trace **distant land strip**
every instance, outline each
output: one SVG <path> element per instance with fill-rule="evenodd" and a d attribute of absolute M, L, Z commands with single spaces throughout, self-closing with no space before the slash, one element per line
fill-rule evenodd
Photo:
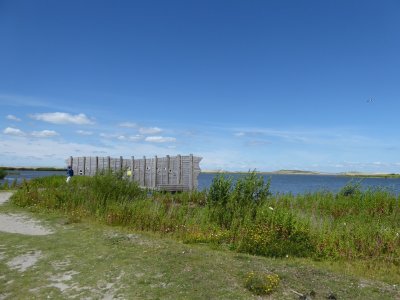
<path fill-rule="evenodd" d="M 51 167 L 12 167 L 0 166 L 0 170 L 19 171 L 65 171 L 65 168 Z"/>
<path fill-rule="evenodd" d="M 341 176 L 363 178 L 400 178 L 400 173 L 375 173 L 353 172 L 349 172 L 333 173 L 312 171 L 302 170 L 287 170 L 265 171 L 254 171 L 258 174 L 267 175 L 310 175 L 333 176 Z M 0 166 L 0 170 L 17 171 L 65 171 L 65 168 L 57 167 L 16 167 Z M 201 173 L 216 174 L 247 174 L 253 170 L 247 171 L 238 171 L 216 170 L 202 170 Z"/>
<path fill-rule="evenodd" d="M 275 171 L 254 171 L 258 174 L 269 175 L 267 174 L 274 175 L 310 175 L 333 176 L 341 176 L 352 177 L 373 178 L 400 178 L 400 174 L 394 173 L 372 173 L 350 172 L 333 173 L 323 172 L 312 171 L 300 170 L 279 170 Z M 215 170 L 202 170 L 202 173 L 209 173 L 213 174 L 217 173 L 224 174 L 247 174 L 249 171 L 237 171 Z"/>

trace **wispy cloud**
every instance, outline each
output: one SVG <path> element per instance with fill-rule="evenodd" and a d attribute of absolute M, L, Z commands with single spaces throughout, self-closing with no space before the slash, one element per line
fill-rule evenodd
<path fill-rule="evenodd" d="M 144 137 L 140 135 L 135 135 L 131 136 L 128 136 L 128 140 L 133 141 L 138 141 L 143 140 Z"/>
<path fill-rule="evenodd" d="M 120 127 L 135 128 L 139 127 L 138 126 L 136 123 L 130 122 L 123 122 L 119 124 Z"/>
<path fill-rule="evenodd" d="M 17 128 L 8 127 L 3 130 L 3 134 L 11 136 L 28 137 L 41 138 L 45 138 L 57 136 L 59 135 L 56 131 L 50 130 L 34 131 L 30 133 L 25 132 Z"/>
<path fill-rule="evenodd" d="M 294 130 L 282 130 L 267 128 L 257 128 L 243 129 L 244 128 L 235 130 L 233 134 L 236 138 L 240 139 L 255 140 L 255 136 L 257 140 L 265 140 L 266 137 L 271 142 L 277 142 L 279 141 L 285 143 L 309 145 L 315 145 L 326 146 L 331 145 L 336 147 L 343 145 L 364 145 L 373 144 L 376 142 L 370 137 L 354 133 L 351 129 L 341 128 L 311 128 L 300 130 L 292 129 Z"/>
<path fill-rule="evenodd" d="M 162 132 L 163 130 L 157 127 L 143 127 L 139 128 L 139 134 L 150 135 L 157 134 Z"/>
<path fill-rule="evenodd" d="M 25 133 L 21 130 L 17 128 L 8 127 L 3 130 L 3 132 L 4 134 L 14 136 L 24 136 L 27 134 Z"/>
<path fill-rule="evenodd" d="M 162 143 L 175 142 L 176 140 L 176 138 L 172 137 L 153 136 L 148 136 L 150 137 L 146 137 L 145 140 L 147 142 L 158 143 Z"/>
<path fill-rule="evenodd" d="M 44 101 L 34 97 L 31 97 L 18 95 L 0 94 L 0 103 L 12 106 L 20 107 L 18 106 L 45 107 L 49 107 L 48 103 L 44 102 Z"/>
<path fill-rule="evenodd" d="M 132 141 L 134 142 L 139 141 L 144 139 L 144 136 L 140 135 L 129 135 L 114 133 L 108 134 L 110 133 L 100 133 L 99 136 L 103 138 L 112 139 L 117 139 L 121 141 Z"/>
<path fill-rule="evenodd" d="M 59 135 L 56 131 L 50 130 L 45 130 L 41 131 L 34 131 L 30 134 L 34 137 L 41 138 L 46 138 L 55 136 Z"/>
<path fill-rule="evenodd" d="M 6 119 L 13 121 L 15 121 L 19 122 L 22 120 L 14 115 L 9 114 L 9 115 L 6 116 Z"/>
<path fill-rule="evenodd" d="M 78 130 L 75 132 L 81 135 L 86 136 L 93 135 L 93 132 L 90 131 Z"/>
<path fill-rule="evenodd" d="M 59 112 L 55 112 L 53 113 L 48 113 L 34 114 L 30 116 L 32 118 L 36 120 L 47 122 L 55 124 L 74 124 L 81 125 L 94 124 L 94 121 L 88 118 L 85 114 L 81 113 L 76 115 L 72 115 L 68 113 Z"/>

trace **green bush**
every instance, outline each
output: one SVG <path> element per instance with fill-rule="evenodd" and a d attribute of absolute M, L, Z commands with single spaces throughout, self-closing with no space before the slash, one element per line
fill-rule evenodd
<path fill-rule="evenodd" d="M 352 180 L 347 184 L 339 191 L 338 196 L 349 197 L 354 197 L 362 195 L 361 186 L 361 181 L 354 181 Z"/>
<path fill-rule="evenodd" d="M 222 174 L 218 174 L 220 175 L 215 176 L 209 189 L 207 198 L 208 204 L 213 206 L 214 205 L 226 206 L 229 200 L 231 194 L 232 188 L 232 178 L 228 178 Z"/>
<path fill-rule="evenodd" d="M 0 179 L 4 179 L 5 178 L 7 174 L 6 170 L 2 169 L 0 169 Z"/>

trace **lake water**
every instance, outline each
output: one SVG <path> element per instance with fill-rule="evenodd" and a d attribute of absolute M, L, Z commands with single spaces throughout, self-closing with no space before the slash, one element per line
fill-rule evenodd
<path fill-rule="evenodd" d="M 266 182 L 271 177 L 271 191 L 274 193 L 288 193 L 299 194 L 318 191 L 328 191 L 337 192 L 344 186 L 352 180 L 356 181 L 361 180 L 361 184 L 363 188 L 372 188 L 381 187 L 386 188 L 396 194 L 400 194 L 400 178 L 354 178 L 342 176 L 326 175 L 294 175 L 266 174 L 268 175 L 263 175 Z M 11 183 L 15 180 L 20 183 L 24 178 L 28 180 L 33 178 L 54 175 L 66 175 L 66 171 L 12 171 L 4 180 L 0 180 L 1 185 L 5 180 Z M 201 173 L 198 178 L 199 185 L 198 190 L 208 189 L 211 185 L 213 178 L 217 175 L 214 173 Z M 232 177 L 234 181 L 245 175 L 239 174 L 228 174 L 227 177 Z"/>
<path fill-rule="evenodd" d="M 326 175 L 288 175 L 274 174 L 272 175 L 268 174 L 263 176 L 266 183 L 269 178 L 271 179 L 271 184 L 270 188 L 272 193 L 284 193 L 301 194 L 309 192 L 324 191 L 330 191 L 335 193 L 351 181 L 361 181 L 361 185 L 363 189 L 381 187 L 388 189 L 396 194 L 400 194 L 400 178 L 353 178 L 344 176 Z M 199 190 L 207 188 L 211 185 L 212 181 L 216 174 L 208 173 L 201 173 L 198 178 L 199 186 Z M 239 174 L 228 174 L 227 176 L 235 180 L 245 175 Z"/>

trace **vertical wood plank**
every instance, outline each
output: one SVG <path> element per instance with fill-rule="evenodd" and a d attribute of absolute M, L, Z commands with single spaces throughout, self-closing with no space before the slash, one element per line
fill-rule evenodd
<path fill-rule="evenodd" d="M 153 162 L 153 168 L 152 172 L 153 178 L 152 186 L 155 187 L 157 186 L 157 175 L 158 169 L 157 171 L 158 165 L 158 159 L 156 155 Z"/>
<path fill-rule="evenodd" d="M 170 157 L 171 156 L 167 155 L 167 184 L 171 183 L 170 182 L 170 178 L 171 174 L 170 169 L 171 171 L 170 162 Z"/>
<path fill-rule="evenodd" d="M 193 183 L 193 154 L 190 154 L 189 161 L 189 190 L 192 191 L 193 189 L 194 184 Z"/>
<path fill-rule="evenodd" d="M 182 172 L 181 167 L 182 165 L 181 156 L 179 153 L 177 156 L 177 184 L 181 184 L 182 180 Z"/>
<path fill-rule="evenodd" d="M 131 156 L 131 174 L 130 178 L 131 176 L 130 180 L 132 181 L 134 178 L 134 171 L 135 163 L 134 156 Z"/>
<path fill-rule="evenodd" d="M 146 163 L 146 158 L 147 157 L 143 156 L 143 181 L 142 186 L 146 186 L 146 166 L 147 168 Z"/>

